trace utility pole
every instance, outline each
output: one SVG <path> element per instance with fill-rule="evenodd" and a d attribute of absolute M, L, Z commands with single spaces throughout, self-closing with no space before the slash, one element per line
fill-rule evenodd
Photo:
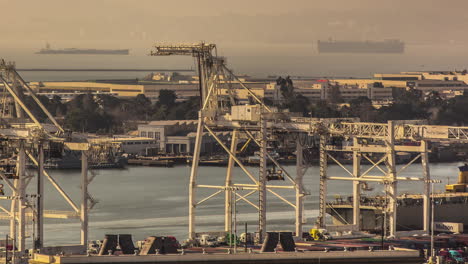
<path fill-rule="evenodd" d="M 44 211 L 44 176 L 43 172 L 44 168 L 44 143 L 41 141 L 38 146 L 38 154 L 39 156 L 38 160 L 37 185 L 37 204 L 36 208 L 37 212 L 37 237 L 35 243 L 35 248 L 40 250 L 43 246 L 44 238 L 44 234 L 43 230 L 44 222 L 43 218 L 44 214 L 43 209 Z"/>
<path fill-rule="evenodd" d="M 82 155 L 81 160 L 82 164 L 81 173 L 81 192 L 82 198 L 80 214 L 81 226 L 81 245 L 87 246 L 88 236 L 88 180 L 88 156 L 86 152 L 82 150 Z"/>
<path fill-rule="evenodd" d="M 304 194 L 303 185 L 303 178 L 307 168 L 308 164 L 305 164 L 304 160 L 303 151 L 304 147 L 300 144 L 299 135 L 296 141 L 296 176 L 295 180 L 296 186 L 295 185 L 296 195 L 296 206 L 295 210 L 296 218 L 295 229 L 296 236 L 300 238 L 302 237 L 303 221 Z"/>
<path fill-rule="evenodd" d="M 432 197 L 431 208 L 431 259 L 433 260 L 435 256 L 434 247 L 434 226 L 435 228 L 434 221 L 435 210 L 434 199 L 434 183 L 431 183 L 431 193 Z"/>
<path fill-rule="evenodd" d="M 234 188 L 234 221 L 234 253 L 237 253 L 237 208 L 236 189 Z"/>
<path fill-rule="evenodd" d="M 429 210 L 430 204 L 429 206 L 430 200 L 430 185 L 431 180 L 429 164 L 428 149 L 428 143 L 426 140 L 422 140 L 421 143 L 421 161 L 424 179 L 424 183 L 423 204 L 423 228 L 427 235 L 428 234 L 430 229 L 429 222 L 429 214 L 430 208 Z"/>
<path fill-rule="evenodd" d="M 430 257 L 431 261 L 433 261 L 435 257 L 434 237 L 435 221 L 435 201 L 434 184 L 437 183 L 441 183 L 441 180 L 428 180 L 428 182 L 426 183 L 430 184 L 431 188 L 431 240 Z"/>
<path fill-rule="evenodd" d="M 361 230 L 361 223 L 360 218 L 361 214 L 360 210 L 361 190 L 361 185 L 359 180 L 360 176 L 360 170 L 361 158 L 359 150 L 359 145 L 358 138 L 354 137 L 356 138 L 353 138 L 353 177 L 357 179 L 353 183 L 353 224 L 356 228 L 357 230 Z"/>
<path fill-rule="evenodd" d="M 247 244 L 249 239 L 247 238 L 249 238 L 248 233 L 247 222 L 245 222 L 245 228 L 244 226 L 245 234 L 244 248 L 244 252 L 247 252 Z"/>
<path fill-rule="evenodd" d="M 260 164 L 258 184 L 259 200 L 259 223 L 258 228 L 259 238 L 259 242 L 262 243 L 266 233 L 266 186 L 267 164 L 267 137 L 266 120 L 262 115 L 260 122 L 261 122 L 260 127 L 260 135 L 261 139 L 260 144 L 261 144 L 260 149 Z"/>
<path fill-rule="evenodd" d="M 395 125 L 393 121 L 388 121 L 388 134 L 386 142 L 387 146 L 387 173 L 388 189 L 390 197 L 389 206 L 390 211 L 389 220 L 389 230 L 390 236 L 395 236 L 396 232 L 397 212 L 397 176 L 395 160 Z"/>
<path fill-rule="evenodd" d="M 233 156 L 229 155 L 228 165 L 227 170 L 225 184 L 225 231 L 230 233 L 230 229 L 232 220 L 231 212 L 232 202 L 232 192 L 231 188 L 232 184 L 232 170 L 233 172 L 235 162 Z M 236 155 L 237 144 L 238 138 L 238 134 L 237 130 L 233 130 L 232 134 L 230 150 L 233 155 Z"/>
<path fill-rule="evenodd" d="M 15 180 L 16 184 L 16 187 L 18 191 L 18 214 L 19 212 L 18 221 L 18 249 L 20 253 L 20 256 L 22 256 L 26 248 L 26 242 L 25 244 L 26 234 L 26 216 L 25 211 L 26 207 L 25 186 L 25 179 L 26 173 L 25 175 L 26 163 L 25 143 L 22 139 L 19 143 L 20 143 L 18 157 L 18 165 L 17 163 L 18 170 L 18 179 Z"/>

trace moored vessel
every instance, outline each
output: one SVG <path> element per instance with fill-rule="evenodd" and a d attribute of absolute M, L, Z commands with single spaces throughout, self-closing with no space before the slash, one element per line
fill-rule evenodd
<path fill-rule="evenodd" d="M 65 54 L 90 55 L 129 55 L 129 49 L 84 49 L 74 48 L 56 49 L 52 49 L 48 43 L 46 47 L 35 53 L 38 54 L 49 54 L 58 55 Z"/>
<path fill-rule="evenodd" d="M 444 193 L 434 193 L 430 196 L 434 204 L 434 221 L 438 222 L 461 223 L 466 228 L 468 228 L 468 163 L 463 166 L 459 167 L 459 176 L 456 184 L 447 184 Z M 419 194 L 402 194 L 397 199 L 397 230 L 423 230 L 423 195 Z M 380 231 L 384 223 L 385 215 L 384 213 L 389 199 L 385 196 L 361 196 L 361 229 L 367 231 Z M 334 225 L 346 225 L 353 222 L 353 197 L 348 197 L 345 199 L 338 197 L 334 201 L 327 204 L 327 212 L 332 218 Z"/>

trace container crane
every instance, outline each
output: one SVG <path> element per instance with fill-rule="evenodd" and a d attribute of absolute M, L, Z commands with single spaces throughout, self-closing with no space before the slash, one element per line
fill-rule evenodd
<path fill-rule="evenodd" d="M 35 241 L 33 241 L 34 249 L 39 250 L 44 246 L 44 216 L 69 219 L 79 218 L 81 223 L 81 244 L 83 248 L 87 248 L 88 232 L 88 209 L 93 206 L 94 200 L 88 192 L 88 185 L 90 181 L 88 174 L 88 157 L 113 148 L 112 144 L 91 144 L 86 142 L 86 138 L 79 139 L 73 137 L 73 134 L 63 128 L 41 102 L 34 92 L 17 72 L 14 64 L 0 59 L 0 82 L 5 89 L 3 94 L 12 98 L 15 104 L 16 119 L 3 118 L 0 127 L 0 149 L 6 154 L 16 158 L 15 164 L 12 168 L 9 164 L 0 170 L 0 178 L 3 182 L 2 189 L 1 200 L 10 201 L 10 210 L 0 204 L 0 209 L 10 221 L 10 237 L 16 243 L 15 247 L 19 250 L 13 254 L 12 263 L 23 263 L 27 258 L 26 251 L 26 224 L 28 217 L 35 218 Z M 44 168 L 44 150 L 48 149 L 51 143 L 61 144 L 68 149 L 82 152 L 81 200 L 80 205 L 76 204 L 62 187 Z M 46 178 L 70 206 L 74 210 L 71 212 L 56 211 L 52 212 L 44 211 L 44 182 Z M 24 99 L 25 92 L 29 95 L 38 108 L 49 120 L 51 124 L 45 124 L 40 122 Z M 37 180 L 37 193 L 33 195 L 27 194 L 26 188 L 34 176 Z M 26 170 L 28 160 L 37 167 L 37 175 L 29 175 Z M 12 159 L 8 157 L 7 162 Z"/>
<path fill-rule="evenodd" d="M 423 200 L 424 211 L 423 216 L 424 230 L 429 233 L 430 191 L 430 176 L 428 154 L 428 143 L 443 141 L 468 143 L 468 127 L 430 126 L 412 121 L 390 121 L 386 123 L 363 123 L 356 119 L 338 119 L 298 118 L 274 111 L 262 103 L 261 99 L 255 96 L 226 66 L 223 60 L 217 60 L 215 45 L 201 43 L 190 45 L 157 45 L 151 55 L 191 55 L 197 58 L 200 77 L 200 93 L 202 99 L 189 187 L 189 239 L 195 239 L 195 213 L 198 206 L 223 192 L 225 193 L 225 231 L 229 232 L 232 223 L 229 214 L 231 206 L 232 189 L 236 189 L 237 200 L 247 202 L 259 211 L 259 233 L 261 241 L 266 231 L 266 192 L 270 193 L 295 209 L 295 229 L 297 237 L 302 234 L 303 216 L 303 199 L 308 193 L 303 186 L 302 179 L 309 165 L 303 160 L 303 149 L 310 147 L 298 138 L 305 137 L 320 139 L 319 215 L 317 219 L 317 227 L 331 229 L 340 227 L 326 225 L 325 216 L 328 205 L 326 199 L 328 191 L 327 184 L 328 180 L 349 181 L 353 182 L 353 223 L 344 227 L 350 230 L 360 230 L 360 195 L 362 183 L 380 182 L 385 186 L 389 201 L 387 208 L 389 219 L 390 236 L 396 235 L 396 222 L 397 186 L 400 181 L 420 181 L 424 187 Z M 198 165 L 201 143 L 204 129 L 216 140 L 229 156 L 225 184 L 215 185 L 198 184 Z M 291 140 L 296 140 L 296 178 L 292 177 L 267 151 L 268 141 L 274 141 L 277 133 L 287 134 Z M 257 104 L 245 106 L 228 103 L 224 109 L 219 109 L 221 98 L 216 89 L 223 84 L 220 79 L 221 74 L 228 74 L 242 89 L 246 89 Z M 238 136 L 245 136 L 260 147 L 260 170 L 258 178 L 253 176 L 236 156 Z M 272 185 L 266 184 L 267 169 L 265 164 L 268 157 L 284 174 L 290 185 Z M 234 163 L 238 164 L 252 182 L 252 184 L 235 183 L 232 177 L 232 171 Z M 417 153 L 417 156 L 398 170 L 395 163 L 396 151 Z M 422 177 L 404 177 L 404 170 L 420 158 L 422 166 Z M 347 152 L 353 155 L 353 169 L 349 170 L 333 156 L 338 152 Z M 227 146 L 213 133 L 217 129 L 230 130 L 232 135 L 231 146 Z M 296 190 L 296 200 L 294 204 L 275 192 L 275 188 Z M 343 169 L 346 176 L 328 175 L 328 162 L 331 160 Z M 352 146 L 340 147 L 334 145 L 330 139 L 334 137 L 342 137 L 352 140 Z M 210 188 L 218 191 L 200 200 L 195 197 L 197 188 Z M 361 160 L 367 160 L 372 164 L 371 169 L 361 171 Z M 257 205 L 247 198 L 256 192 L 260 195 Z M 371 153 L 378 153 L 382 155 L 381 160 L 375 161 L 370 158 Z M 402 146 L 401 141 L 417 142 L 415 146 Z M 384 176 L 371 175 L 373 169 L 379 170 Z M 240 190 L 249 192 L 240 196 Z"/>

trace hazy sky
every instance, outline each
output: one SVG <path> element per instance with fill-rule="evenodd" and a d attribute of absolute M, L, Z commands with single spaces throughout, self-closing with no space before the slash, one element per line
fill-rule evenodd
<path fill-rule="evenodd" d="M 466 29 L 468 22 L 468 0 L 325 0 L 232 0 L 180 0 L 176 1 L 140 0 L 0 0 L 2 11 L 2 21 L 9 23 L 2 26 L 1 47 L 29 47 L 48 41 L 55 45 L 68 45 L 72 43 L 81 46 L 100 44 L 108 46 L 144 46 L 143 42 L 166 41 L 190 41 L 205 40 L 211 42 L 242 43 L 307 43 L 331 37 L 338 39 L 373 39 L 398 38 L 408 41 L 434 42 L 467 41 Z"/>
<path fill-rule="evenodd" d="M 71 47 L 94 48 L 129 48 L 136 53 L 147 53 L 153 43 L 164 42 L 196 42 L 202 40 L 218 44 L 219 50 L 234 58 L 241 56 L 268 56 L 272 55 L 293 56 L 311 55 L 317 40 L 322 39 L 382 40 L 392 38 L 398 38 L 417 48 L 427 49 L 428 45 L 438 45 L 446 49 L 464 51 L 468 40 L 466 29 L 468 25 L 468 0 L 284 0 L 175 0 L 171 1 L 147 0 L 0 0 L 3 24 L 1 28 L 0 48 L 1 56 L 13 50 L 33 52 L 37 50 L 48 42 L 54 47 L 61 48 Z M 428 54 L 433 54 L 432 49 Z"/>

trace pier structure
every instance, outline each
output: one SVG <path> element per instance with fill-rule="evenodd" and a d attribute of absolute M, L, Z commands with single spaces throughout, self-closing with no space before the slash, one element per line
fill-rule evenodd
<path fill-rule="evenodd" d="M 422 216 L 423 229 L 428 235 L 430 231 L 430 219 L 431 211 L 430 200 L 431 192 L 430 187 L 432 182 L 430 174 L 428 154 L 430 142 L 468 143 L 468 127 L 442 126 L 434 126 L 422 124 L 418 121 L 407 121 L 390 121 L 386 123 L 363 123 L 359 122 L 347 123 L 336 123 L 328 125 L 326 129 L 329 136 L 340 135 L 351 139 L 353 144 L 349 146 L 339 146 L 327 143 L 326 136 L 322 136 L 320 162 L 320 207 L 318 221 L 318 225 L 333 230 L 334 227 L 326 226 L 324 219 L 327 208 L 333 210 L 333 205 L 327 203 L 326 198 L 328 192 L 326 187 L 328 180 L 353 181 L 353 222 L 341 228 L 343 230 L 361 230 L 360 222 L 361 192 L 368 183 L 380 183 L 384 185 L 386 198 L 382 210 L 389 220 L 384 222 L 388 227 L 388 236 L 396 236 L 397 219 L 396 212 L 398 182 L 413 181 L 420 182 L 423 187 L 423 212 Z M 352 170 L 350 170 L 333 157 L 333 153 L 346 152 L 353 155 Z M 398 169 L 396 165 L 396 156 L 397 152 L 416 153 L 410 161 L 405 163 Z M 405 176 L 405 170 L 417 161 L 421 161 L 421 176 L 413 177 Z M 327 161 L 332 161 L 343 169 L 344 176 L 328 175 L 327 170 Z M 365 171 L 361 171 L 361 163 L 364 158 L 371 166 Z M 375 156 L 379 157 L 376 161 Z"/>
<path fill-rule="evenodd" d="M 391 263 L 411 264 L 416 263 L 422 263 L 423 259 L 417 250 L 399 249 L 394 250 L 374 250 L 338 251 L 309 251 L 266 253 L 254 252 L 248 253 L 240 252 L 236 254 L 226 253 L 226 249 L 221 250 L 219 249 L 213 252 L 208 248 L 206 253 L 196 252 L 180 254 L 167 254 L 135 255 L 122 255 L 118 256 L 108 255 L 93 255 L 89 256 L 83 255 L 51 255 L 35 254 L 29 263 L 36 264 L 56 263 L 79 264 L 94 264 L 98 263 L 107 264 L 122 264 L 135 263 L 148 264 L 159 263 L 164 264 L 187 263 L 196 264 L 215 263 L 238 264 L 258 263 L 289 264 L 302 263 L 306 264 L 325 263 L 333 264 L 342 263 L 356 264 L 365 263 L 378 263 L 382 264 Z"/>
<path fill-rule="evenodd" d="M 194 156 L 191 171 L 189 190 L 189 239 L 196 239 L 196 210 L 201 204 L 222 193 L 225 193 L 225 232 L 231 232 L 231 220 L 232 195 L 236 196 L 235 201 L 243 201 L 258 210 L 258 230 L 261 242 L 267 229 L 266 208 L 268 192 L 294 208 L 296 236 L 301 236 L 303 222 L 303 199 L 307 195 L 302 182 L 307 166 L 301 154 L 306 146 L 298 139 L 303 138 L 320 141 L 320 183 L 319 216 L 317 220 L 317 227 L 330 229 L 339 228 L 325 224 L 325 217 L 327 206 L 327 181 L 353 181 L 353 222 L 341 228 L 343 230 L 361 230 L 360 223 L 361 192 L 367 183 L 377 182 L 384 184 L 388 203 L 384 208 L 388 217 L 389 237 L 396 234 L 396 214 L 398 181 L 418 181 L 424 186 L 424 230 L 429 233 L 430 199 L 430 176 L 428 155 L 430 142 L 468 142 L 468 127 L 442 126 L 431 126 L 413 121 L 390 121 L 386 123 L 366 123 L 350 118 L 336 118 L 326 119 L 295 117 L 289 113 L 279 112 L 274 108 L 266 105 L 227 68 L 224 58 L 218 57 L 215 44 L 200 44 L 156 45 L 150 55 L 154 56 L 183 55 L 193 56 L 197 61 L 200 80 L 201 110 L 200 109 Z M 229 156 L 229 161 L 224 184 L 199 184 L 203 176 L 198 174 L 198 163 L 200 156 L 200 145 L 205 130 L 216 140 Z M 258 175 L 254 176 L 236 156 L 236 146 L 238 137 L 245 137 L 259 146 L 260 165 Z M 296 141 L 297 165 L 297 176 L 293 177 L 277 163 L 270 150 L 272 145 Z M 267 158 L 284 172 L 287 181 L 283 184 L 270 184 L 268 175 L 270 171 L 266 169 Z M 231 81 L 235 81 L 251 95 L 251 105 L 239 105 L 230 87 Z M 235 162 L 244 171 L 252 183 L 237 183 L 232 176 L 232 169 Z M 404 169 L 421 159 L 422 172 L 420 177 L 404 177 Z M 396 159 L 396 152 L 418 153 L 413 159 L 397 170 Z M 353 159 L 351 171 L 333 156 L 338 152 L 347 152 L 352 154 Z M 344 170 L 344 176 L 328 175 L 328 161 L 334 162 Z M 231 146 L 227 145 L 216 136 L 216 131 L 232 131 Z M 296 199 L 291 202 L 274 190 L 283 189 L 294 191 Z M 196 196 L 199 188 L 215 189 L 214 193 L 201 199 Z M 336 137 L 354 142 L 349 146 L 337 146 L 332 139 Z M 362 160 L 369 162 L 372 166 L 364 172 L 361 167 Z M 247 198 L 258 192 L 258 200 L 256 204 Z M 378 154 L 380 160 L 373 160 L 370 154 Z M 221 86 L 228 90 L 227 94 L 220 94 Z M 382 175 L 372 175 L 377 169 Z"/>
<path fill-rule="evenodd" d="M 3 183 L 0 198 L 0 219 L 9 220 L 10 225 L 8 238 L 15 249 L 10 255 L 11 259 L 10 263 L 23 263 L 27 260 L 26 247 L 28 238 L 32 238 L 33 250 L 43 250 L 45 238 L 44 229 L 44 218 L 71 219 L 80 219 L 81 227 L 81 247 L 85 253 L 88 241 L 88 211 L 95 205 L 95 201 L 89 193 L 87 187 L 94 177 L 94 173 L 88 174 L 88 158 L 104 153 L 113 147 L 112 144 L 90 144 L 86 142 L 86 138 L 78 138 L 63 129 L 27 84 L 16 71 L 14 63 L 8 63 L 1 59 L 0 64 L 0 81 L 4 88 L 2 102 L 3 102 L 2 117 L 0 127 L 0 148 L 3 158 L 3 162 L 0 166 L 0 179 Z M 50 150 L 52 146 L 58 144 L 67 149 L 82 152 L 81 200 L 79 205 L 73 201 L 66 191 L 44 168 L 45 157 L 44 153 Z M 73 211 L 55 211 L 45 210 L 44 193 L 44 184 L 47 179 Z M 38 109 L 46 116 L 51 124 L 41 123 L 30 107 Z M 24 92 L 28 92 L 36 105 L 26 105 L 24 98 Z M 14 110 L 5 108 L 7 97 L 13 98 Z M 36 178 L 36 187 L 34 191 L 27 192 L 27 187 L 34 182 Z M 27 170 L 27 166 L 33 166 L 35 170 Z M 27 230 L 30 224 L 32 233 L 28 234 Z M 10 209 L 5 203 L 10 203 Z M 12 113 L 5 113 L 8 109 Z M 8 115 L 10 119 L 4 117 Z"/>

